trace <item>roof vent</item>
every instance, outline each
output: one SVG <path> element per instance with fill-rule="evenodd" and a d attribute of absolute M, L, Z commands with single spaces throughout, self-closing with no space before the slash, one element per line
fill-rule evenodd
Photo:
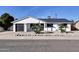
<path fill-rule="evenodd" d="M 48 16 L 48 19 L 51 19 L 51 16 Z"/>
<path fill-rule="evenodd" d="M 27 16 L 27 18 L 30 18 L 32 16 Z"/>

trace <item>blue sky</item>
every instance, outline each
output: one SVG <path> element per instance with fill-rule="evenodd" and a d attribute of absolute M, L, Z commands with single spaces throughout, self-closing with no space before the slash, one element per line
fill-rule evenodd
<path fill-rule="evenodd" d="M 1 15 L 6 12 L 7 13 L 8 13 L 16 18 L 20 18 L 28 16 L 31 16 L 39 18 L 47 18 L 45 17 L 50 16 L 54 18 L 56 17 L 56 13 L 57 15 L 57 17 L 60 18 L 65 18 L 71 20 L 71 19 L 76 20 L 78 20 L 79 18 L 79 7 L 77 6 L 0 6 L 0 15 Z"/>

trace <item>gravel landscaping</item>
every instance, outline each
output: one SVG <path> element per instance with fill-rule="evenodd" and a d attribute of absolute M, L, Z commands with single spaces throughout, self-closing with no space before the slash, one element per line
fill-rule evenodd
<path fill-rule="evenodd" d="M 12 40 L 10 39 L 15 40 L 21 40 L 19 39 L 28 40 L 45 40 L 52 39 L 50 40 L 54 39 L 55 41 L 55 39 L 60 40 L 66 40 L 64 39 L 69 40 L 79 40 L 79 31 L 73 31 L 69 33 L 56 33 L 58 32 L 52 33 L 46 33 L 40 34 L 36 34 L 33 32 L 17 32 L 8 31 L 4 32 L 0 32 L 0 39 L 6 39 L 10 40 L 8 39 Z"/>

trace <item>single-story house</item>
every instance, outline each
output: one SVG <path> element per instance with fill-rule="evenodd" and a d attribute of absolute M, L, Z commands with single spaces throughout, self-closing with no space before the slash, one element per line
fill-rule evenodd
<path fill-rule="evenodd" d="M 75 30 L 79 30 L 79 20 L 75 22 L 72 24 L 72 29 Z"/>
<path fill-rule="evenodd" d="M 39 18 L 29 17 L 25 17 L 25 18 L 18 20 L 16 20 L 12 22 L 13 24 L 13 30 L 14 32 L 18 31 L 22 31 L 26 32 L 33 31 L 31 28 L 31 26 L 34 26 L 31 24 L 39 24 L 40 23 L 43 27 L 43 31 L 47 31 L 50 32 L 48 31 L 52 32 L 60 30 L 59 29 L 59 25 L 61 24 L 65 24 L 67 26 L 66 31 L 71 31 L 71 25 L 72 21 L 66 19 L 60 18 L 53 18 L 49 17 L 44 19 L 45 18 Z"/>

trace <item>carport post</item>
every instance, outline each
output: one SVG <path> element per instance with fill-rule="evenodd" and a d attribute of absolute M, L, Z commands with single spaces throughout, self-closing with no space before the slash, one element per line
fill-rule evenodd
<path fill-rule="evenodd" d="M 13 24 L 13 32 L 16 32 L 16 24 Z"/>
<path fill-rule="evenodd" d="M 24 27 L 24 32 L 27 32 L 27 24 L 25 22 Z"/>

